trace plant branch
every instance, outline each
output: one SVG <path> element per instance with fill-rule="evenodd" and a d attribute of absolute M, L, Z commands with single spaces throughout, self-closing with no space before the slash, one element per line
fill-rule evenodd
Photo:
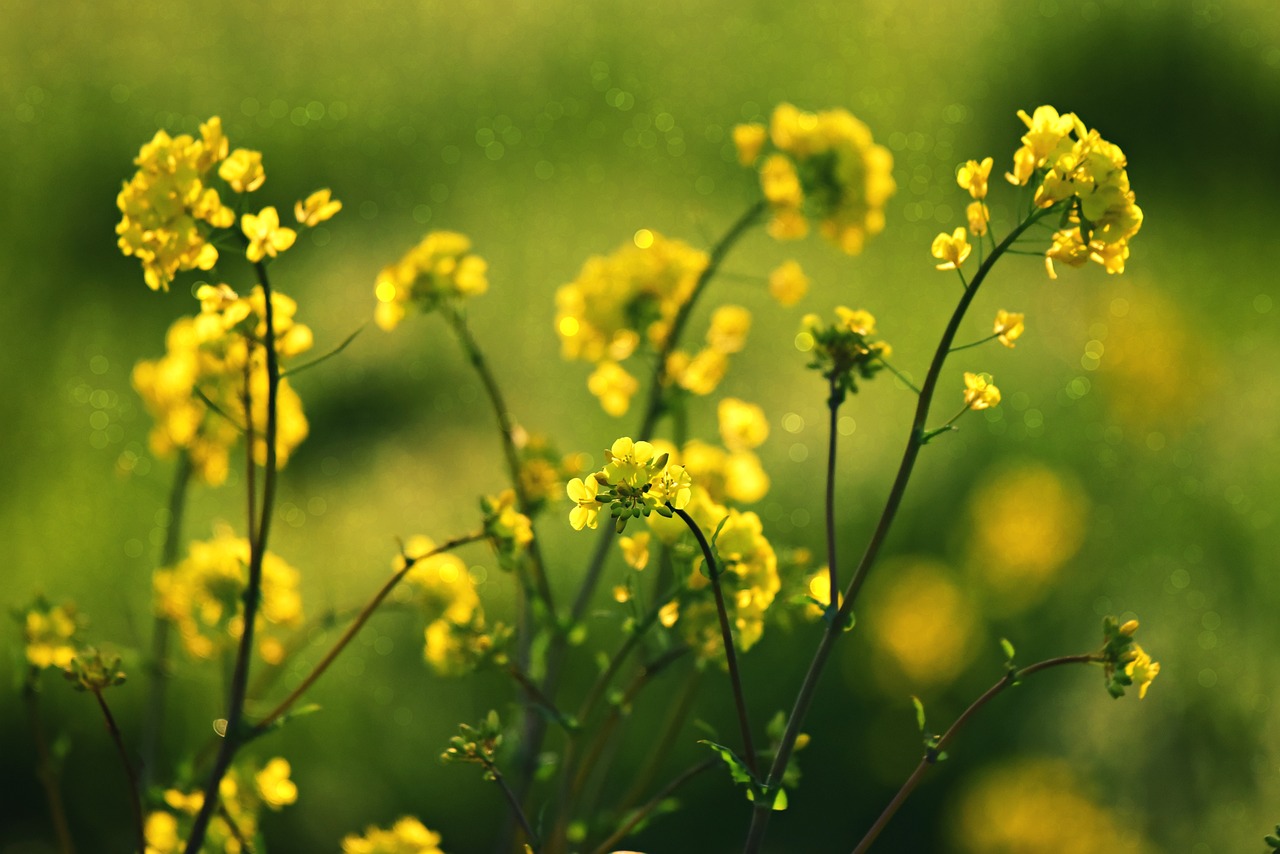
<path fill-rule="evenodd" d="M 285 370 L 281 372 L 281 377 L 290 377 L 316 366 L 341 353 L 363 332 L 367 325 L 367 320 L 351 333 L 338 345 L 328 352 L 312 360 Z"/>
<path fill-rule="evenodd" d="M 1035 673 L 1065 664 L 1088 663 L 1099 660 L 1095 654 L 1078 654 L 1049 659 L 1015 671 L 1010 671 L 969 706 L 938 741 L 935 747 L 925 753 L 916 768 L 854 850 L 853 854 L 864 854 L 921 781 L 929 767 L 937 763 L 941 754 L 954 739 L 964 725 L 983 707 L 1010 686 Z"/>
<path fill-rule="evenodd" d="M 75 850 L 71 835 L 64 801 L 58 783 L 53 757 L 39 712 L 39 668 L 30 666 L 23 687 L 23 694 L 38 760 L 37 774 L 42 786 L 61 854 L 74 854 Z"/>
<path fill-rule="evenodd" d="M 930 407 L 940 374 L 964 315 L 993 266 L 1021 235 L 1049 211 L 1042 210 L 1033 213 L 1010 233 L 982 263 L 960 299 L 940 340 L 923 385 L 900 466 L 880 517 L 857 568 L 845 591 L 844 599 L 833 620 L 827 623 L 808 670 L 799 690 L 765 785 L 779 785 L 816 690 L 817 684 L 835 643 L 852 613 L 853 605 L 871 567 L 876 560 L 897 512 L 920 450 Z M 756 805 L 745 848 L 745 852 L 758 852 L 763 844 L 764 835 L 772 811 L 768 805 Z"/>
<path fill-rule="evenodd" d="M 607 854 L 639 824 L 677 790 L 697 776 L 721 764 L 721 760 L 716 756 L 688 768 L 656 793 L 651 799 L 638 809 L 634 811 L 618 829 L 594 849 L 593 854 Z"/>
<path fill-rule="evenodd" d="M 130 805 L 134 820 L 138 854 L 145 854 L 147 846 L 145 835 L 143 814 L 141 804 L 137 776 L 124 744 L 120 731 L 101 690 L 93 690 L 92 692 L 103 714 L 106 726 L 124 767 L 128 783 Z"/>

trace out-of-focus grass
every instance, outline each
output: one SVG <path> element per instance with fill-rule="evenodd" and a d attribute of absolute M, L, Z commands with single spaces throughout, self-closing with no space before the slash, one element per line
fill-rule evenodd
<path fill-rule="evenodd" d="M 659 4 L 603 10 L 592 4 L 223 4 L 99 3 L 60 8 L 18 0 L 0 31 L 0 153 L 7 168 L 0 203 L 0 338 L 10 390 L 0 400 L 0 525 L 7 604 L 20 605 L 35 591 L 76 600 L 92 618 L 91 637 L 142 650 L 148 630 L 148 584 L 171 465 L 146 454 L 147 419 L 127 382 L 132 362 L 159 354 L 167 324 L 194 305 L 186 294 L 153 295 L 113 245 L 114 197 L 138 146 L 159 127 L 181 132 L 218 113 L 234 142 L 266 152 L 265 205 L 329 185 L 347 208 L 273 269 L 324 349 L 371 315 L 373 274 L 432 226 L 468 232 L 491 264 L 492 291 L 472 307 L 473 325 L 524 425 L 592 454 L 621 432 L 586 393 L 584 367 L 561 363 L 551 326 L 553 293 L 590 254 L 612 250 L 642 226 L 704 244 L 749 202 L 752 178 L 734 165 L 727 134 L 735 122 L 765 115 L 777 101 L 851 107 L 895 153 L 898 188 L 885 233 L 853 260 L 816 241 L 780 247 L 757 233 L 735 252 L 712 296 L 756 311 L 751 348 L 736 361 L 721 391 L 762 403 L 774 433 L 761 452 L 776 485 L 760 509 L 777 544 L 820 546 L 823 392 L 790 344 L 800 312 L 845 304 L 872 309 L 902 368 L 921 374 L 956 289 L 930 266 L 928 241 L 963 213 L 951 176 L 958 161 L 991 153 L 1003 169 L 1022 129 L 1013 112 L 1045 102 L 1074 111 L 1124 148 L 1147 220 L 1124 278 L 1070 271 L 1049 283 L 1036 259 L 1011 259 L 976 303 L 968 329 L 978 338 L 997 307 L 1027 312 L 1029 330 L 1015 351 L 970 351 L 952 367 L 994 372 L 1006 405 L 928 448 L 854 633 L 821 687 L 802 787 L 773 830 L 779 840 L 817 836 L 849 847 L 916 760 L 909 692 L 923 695 L 938 726 L 999 675 L 997 637 L 1011 637 L 1027 659 L 1092 647 L 1102 613 L 1136 613 L 1164 670 L 1145 701 L 1109 702 L 1093 673 L 1051 673 L 1002 700 L 974 726 L 883 843 L 891 851 L 996 844 L 966 829 L 985 798 L 1034 769 L 1125 823 L 1149 850 L 1244 851 L 1280 818 L 1276 533 L 1277 314 L 1271 226 L 1280 120 L 1280 22 L 1266 3 L 985 2 L 961 11 L 926 3 Z M 383 576 L 399 535 L 447 536 L 474 525 L 476 496 L 502 485 L 501 464 L 482 398 L 439 321 L 414 317 L 392 336 L 370 328 L 341 358 L 298 379 L 313 431 L 284 476 L 274 549 L 303 569 L 309 610 L 359 602 Z M 301 801 L 265 825 L 281 849 L 333 848 L 341 834 L 412 811 L 443 832 L 449 850 L 478 850 L 501 806 L 493 790 L 434 759 L 455 725 L 505 701 L 505 686 L 487 679 L 447 684 L 425 674 L 411 621 L 387 614 L 315 693 L 324 708 L 263 746 L 292 758 Z M 840 489 L 845 553 L 860 550 L 885 492 L 913 405 L 910 394 L 881 381 L 853 400 Z M 87 841 L 125 816 L 99 781 L 117 772 L 93 709 L 51 684 L 44 699 L 50 727 L 73 736 L 64 778 L 77 834 Z M 969 639 L 955 663 L 956 685 L 900 664 L 879 626 L 915 617 L 900 604 L 915 594 L 922 612 L 954 590 L 952 628 Z M 0 702 L 4 790 L 29 792 L 0 806 L 0 847 L 48 840 L 20 707 Z M 746 825 L 741 795 L 717 778 L 688 789 L 694 808 L 662 820 L 641 841 L 656 850 L 732 850 L 737 838 L 707 840 L 707 827 Z M 789 704 L 814 638 L 772 631 L 744 662 L 749 693 L 760 713 Z M 1044 507 L 1044 492 L 1001 504 L 1002 489 L 1030 471 L 1062 485 L 1078 535 L 1063 563 L 1047 569 L 1033 560 L 1043 515 L 995 517 Z M 191 670 L 177 681 L 171 749 L 204 739 L 220 709 L 216 675 Z M 814 293 L 794 312 L 774 307 L 752 278 L 794 255 L 815 280 Z M 242 501 L 233 487 L 195 491 L 187 532 L 203 537 L 216 517 L 239 524 Z M 552 517 L 541 526 L 567 592 L 586 548 Z M 727 700 L 714 673 L 704 689 L 706 720 L 730 727 Z M 484 596 L 506 608 L 507 579 L 477 550 L 468 558 L 490 570 Z M 1030 558 L 999 576 L 994 529 Z M 118 699 L 120 717 L 137 732 L 142 679 Z M 1013 596 L 998 579 L 1021 571 L 1043 586 Z M 694 409 L 693 430 L 713 431 L 711 403 Z M 623 757 L 644 754 L 643 724 Z M 141 461 L 127 477 L 116 471 L 127 453 Z M 683 743 L 672 771 L 699 755 Z M 661 714 L 653 696 L 635 717 Z"/>

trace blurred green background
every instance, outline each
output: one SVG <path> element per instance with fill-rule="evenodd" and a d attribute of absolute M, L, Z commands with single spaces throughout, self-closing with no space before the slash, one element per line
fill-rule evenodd
<path fill-rule="evenodd" d="M 1109 700 L 1097 671 L 1053 671 L 1002 698 L 976 721 L 883 837 L 883 851 L 1039 851 L 1034 825 L 1067 824 L 1055 850 L 1252 852 L 1280 817 L 1280 576 L 1276 569 L 1280 336 L 1276 336 L 1275 189 L 1280 182 L 1280 20 L 1272 2 L 907 2 L 389 3 L 7 3 L 0 35 L 0 350 L 9 392 L 0 397 L 0 532 L 5 606 L 20 607 L 36 592 L 76 602 L 91 618 L 89 638 L 141 651 L 149 631 L 149 585 L 173 463 L 149 459 L 146 415 L 128 382 L 133 362 L 161 354 L 167 324 L 195 307 L 182 281 L 171 294 L 152 294 L 114 244 L 115 196 L 139 146 L 159 128 L 182 133 L 219 114 L 233 143 L 264 151 L 268 182 L 257 198 L 282 206 L 327 185 L 346 208 L 274 266 L 274 285 L 297 298 L 322 352 L 373 313 L 372 278 L 431 227 L 465 231 L 490 263 L 492 290 L 472 306 L 473 324 L 522 423 L 572 450 L 598 452 L 636 420 L 607 418 L 585 389 L 586 367 L 559 360 L 552 296 L 590 254 L 611 251 L 643 226 L 705 246 L 754 198 L 753 177 L 735 164 L 728 132 L 781 102 L 852 109 L 894 153 L 897 185 L 885 233 L 851 259 L 817 239 L 779 246 L 757 230 L 732 254 L 702 310 L 729 300 L 756 312 L 751 341 L 720 390 L 764 405 L 773 434 L 760 451 L 775 487 L 759 508 L 774 545 L 820 548 L 823 387 L 790 343 L 801 313 L 845 304 L 873 310 L 900 366 L 920 377 L 957 292 L 952 276 L 933 272 L 929 240 L 962 222 L 964 198 L 951 180 L 958 162 L 991 154 L 1003 173 L 1023 129 L 1014 112 L 1047 103 L 1074 112 L 1125 150 L 1145 221 L 1124 277 L 1068 270 L 1051 283 L 1037 258 L 1009 258 L 983 290 L 965 330 L 979 338 L 997 307 L 1026 312 L 1028 331 L 1014 352 L 995 347 L 957 355 L 947 371 L 990 370 L 1006 395 L 1002 408 L 927 449 L 852 633 L 822 681 L 793 808 L 772 824 L 773 851 L 848 851 L 913 766 L 920 751 L 908 694 L 920 694 L 939 728 L 1000 675 L 999 637 L 1013 639 L 1024 661 L 1093 648 L 1104 613 L 1141 617 L 1141 641 L 1164 666 L 1146 699 Z M 398 535 L 446 537 L 474 526 L 477 495 L 500 488 L 504 475 L 483 397 L 439 319 L 412 316 L 394 335 L 368 329 L 342 357 L 297 379 L 312 431 L 284 474 L 273 549 L 303 570 L 309 611 L 361 602 L 384 576 Z M 254 749 L 291 759 L 300 802 L 263 822 L 272 851 L 335 851 L 342 835 L 410 812 L 443 833 L 446 851 L 485 851 L 501 799 L 476 773 L 436 761 L 451 731 L 511 696 L 497 677 L 442 682 L 422 667 L 418 623 L 391 613 L 376 619 L 313 696 L 325 708 Z M 45 725 L 72 738 L 63 781 L 81 850 L 126 850 L 128 824 L 119 768 L 92 702 L 47 679 Z M 841 544 L 851 564 L 878 514 L 910 422 L 911 395 L 880 381 L 852 401 L 840 483 Z M 0 703 L 0 852 L 52 851 L 24 709 L 13 690 Z M 735 851 L 749 814 L 740 792 L 715 773 L 686 788 L 687 805 L 629 843 L 646 851 Z M 818 630 L 770 631 L 745 660 L 745 683 L 758 720 L 791 703 Z M 203 740 L 223 707 L 215 669 L 187 667 L 176 682 L 169 752 Z M 613 786 L 624 787 L 681 676 L 638 703 Z M 541 524 L 565 599 L 590 546 L 561 523 L 563 507 Z M 195 489 L 186 534 L 207 538 L 214 518 L 240 524 L 242 497 L 234 486 Z M 816 282 L 800 308 L 778 309 L 756 278 L 793 256 Z M 698 715 L 730 738 L 734 730 L 724 678 L 708 675 Z M 139 729 L 143 678 L 112 693 L 127 739 Z M 465 555 L 491 572 L 482 593 L 496 614 L 510 610 L 508 587 L 483 549 Z M 17 626 L 0 635 L 5 685 L 19 680 Z M 669 760 L 671 774 L 704 757 L 691 727 Z M 714 436 L 713 400 L 694 409 L 692 432 Z M 934 410 L 944 418 L 959 401 L 944 390 Z M 595 669 L 584 651 L 571 690 Z"/>

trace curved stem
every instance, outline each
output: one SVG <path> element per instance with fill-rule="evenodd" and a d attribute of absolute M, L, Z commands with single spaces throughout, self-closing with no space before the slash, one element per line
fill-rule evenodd
<path fill-rule="evenodd" d="M 451 550 L 465 544 L 484 539 L 484 532 L 477 532 L 450 540 L 421 556 L 405 559 L 405 566 L 393 574 L 375 594 L 335 644 L 290 694 L 248 732 L 249 739 L 262 734 L 286 713 L 324 673 L 338 656 L 354 638 L 383 601 L 413 567 L 417 562 Z"/>
<path fill-rule="evenodd" d="M 638 809 L 612 834 L 594 849 L 593 854 L 606 854 L 614 850 L 615 845 L 623 839 L 642 821 L 656 809 L 677 790 L 695 777 L 719 765 L 721 761 L 717 756 L 690 767 L 657 792 L 648 802 Z"/>
<path fill-rule="evenodd" d="M 23 687 L 23 695 L 38 759 L 37 774 L 42 786 L 61 854 L 74 854 L 75 848 L 71 835 L 64 801 L 59 786 L 53 757 L 39 712 L 39 682 L 40 670 L 32 665 L 28 671 Z"/>
<path fill-rule="evenodd" d="M 138 854 L 144 854 L 147 847 L 144 827 L 144 823 L 137 776 L 124 744 L 120 731 L 101 690 L 93 690 L 92 692 L 103 714 L 106 726 L 124 767 L 128 783 L 130 805 L 134 820 Z"/>
<path fill-rule="evenodd" d="M 844 393 L 839 384 L 838 376 L 833 372 L 829 379 L 829 440 L 826 479 L 825 504 L 825 526 L 829 583 L 829 609 L 838 608 L 839 598 L 835 521 L 835 479 L 837 455 L 837 435 L 838 411 L 844 397 Z"/>
<path fill-rule="evenodd" d="M 854 850 L 852 854 L 864 854 L 921 781 L 928 769 L 939 761 L 939 756 L 953 740 L 964 725 L 984 706 L 1010 686 L 1035 673 L 1058 666 L 1077 663 L 1088 663 L 1099 660 L 1094 654 L 1078 654 L 1049 659 L 1006 674 L 967 708 L 938 741 L 936 747 L 925 755 L 894 797 Z"/>
<path fill-rule="evenodd" d="M 940 340 L 921 390 L 916 411 L 897 474 L 878 522 L 856 570 L 845 591 L 844 600 L 832 621 L 826 625 L 794 704 L 766 783 L 772 787 L 779 784 L 812 701 L 818 681 L 833 647 L 852 611 L 853 605 L 871 567 L 874 563 L 895 517 L 921 447 L 929 410 L 941 372 L 964 315 L 993 266 L 1021 235 L 1050 210 L 1040 210 L 1033 213 L 1010 233 L 982 263 L 958 303 Z M 764 834 L 772 812 L 768 805 L 757 805 L 754 810 L 745 848 L 746 852 L 758 852 L 763 844 Z"/>
<path fill-rule="evenodd" d="M 509 804 L 513 813 L 517 818 L 526 835 L 530 850 L 536 852 L 540 847 L 540 841 L 532 826 L 524 812 L 518 799 L 495 764 L 484 759 L 483 764 L 486 770 L 495 782 L 497 782 Z"/>
<path fill-rule="evenodd" d="M 733 639 L 720 579 L 721 571 L 719 562 L 699 526 L 683 509 L 673 509 L 695 535 L 703 554 L 715 599 L 724 649 L 744 747 L 743 760 L 752 774 L 758 776 L 754 746 Z"/>
<path fill-rule="evenodd" d="M 994 333 L 985 337 L 967 344 L 952 347 L 949 352 L 953 353 L 979 346 L 997 338 L 1000 333 Z"/>
<path fill-rule="evenodd" d="M 277 353 L 272 293 L 265 265 L 259 260 L 254 265 L 262 289 L 265 333 L 263 343 L 267 380 L 266 420 L 264 433 L 265 459 L 260 514 L 255 532 L 250 518 L 250 554 L 247 583 L 243 596 L 243 626 L 230 686 L 226 730 L 203 794 L 203 804 L 194 821 L 184 854 L 197 854 L 203 844 L 209 824 L 218 803 L 219 785 L 238 749 L 244 742 L 243 722 L 256 618 L 261 596 L 262 568 L 271 526 L 277 482 L 277 410 L 280 370 Z M 245 446 L 252 470 L 255 448 L 251 435 Z M 252 426 L 252 411 L 246 408 L 246 422 Z"/>

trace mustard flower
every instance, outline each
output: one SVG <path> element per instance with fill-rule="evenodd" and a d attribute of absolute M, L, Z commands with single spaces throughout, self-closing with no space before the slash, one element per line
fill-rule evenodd
<path fill-rule="evenodd" d="M 739 163 L 746 168 L 753 165 L 762 150 L 768 135 L 767 130 L 763 125 L 756 123 L 737 125 L 733 131 L 733 138 L 738 155 Z"/>
<path fill-rule="evenodd" d="M 836 313 L 842 328 L 861 336 L 869 336 L 874 334 L 876 321 L 873 315 L 863 309 L 851 310 L 844 306 L 836 306 Z"/>
<path fill-rule="evenodd" d="M 677 465 L 669 465 L 656 477 L 652 479 L 650 492 L 654 500 L 660 503 L 668 504 L 675 509 L 685 509 L 691 497 L 691 479 L 684 467 Z"/>
<path fill-rule="evenodd" d="M 120 250 L 127 256 L 137 257 L 142 264 L 145 282 L 153 290 L 165 290 L 179 271 L 196 269 L 209 270 L 216 264 L 219 252 L 207 236 L 207 229 L 229 229 L 234 223 L 234 211 L 222 203 L 217 190 L 207 185 L 210 170 L 226 156 L 227 144 L 219 119 L 214 117 L 200 126 L 200 138 L 184 134 L 174 137 L 160 130 L 143 146 L 133 162 L 139 168 L 117 196 L 117 206 L 123 216 L 115 228 Z"/>
<path fill-rule="evenodd" d="M 280 757 L 274 757 L 254 776 L 256 788 L 264 804 L 273 810 L 278 810 L 297 801 L 297 785 L 290 779 L 291 767 L 288 761 Z"/>
<path fill-rule="evenodd" d="M 390 331 L 403 319 L 408 303 L 417 302 L 425 312 L 434 310 L 441 302 L 479 296 L 488 290 L 487 261 L 471 252 L 472 245 L 469 238 L 456 232 L 432 231 L 397 262 L 384 268 L 378 274 L 375 285 L 375 295 L 378 301 L 375 320 L 382 329 Z"/>
<path fill-rule="evenodd" d="M 331 199 L 331 189 L 325 188 L 312 193 L 303 201 L 296 201 L 294 211 L 296 220 L 299 224 L 309 227 L 313 227 L 331 218 L 342 209 L 342 201 Z"/>
<path fill-rule="evenodd" d="M 720 435 L 726 448 L 731 451 L 749 450 L 760 446 L 768 436 L 769 431 L 768 422 L 761 407 L 735 398 L 722 398 L 717 407 L 717 416 Z"/>
<path fill-rule="evenodd" d="M 237 147 L 218 168 L 218 175 L 237 193 L 253 192 L 260 188 L 265 181 L 265 173 L 263 168 L 261 152 Z"/>
<path fill-rule="evenodd" d="M 769 291 L 773 298 L 784 307 L 789 307 L 798 303 L 808 291 L 810 284 L 810 280 L 804 273 L 797 261 L 788 260 L 771 272 L 769 278 Z"/>
<path fill-rule="evenodd" d="M 999 309 L 996 315 L 993 328 L 993 333 L 1002 345 L 1014 349 L 1016 339 L 1022 335 L 1025 329 L 1024 324 L 1024 314 L 1007 312 L 1003 309 Z"/>
<path fill-rule="evenodd" d="M 968 190 L 972 198 L 979 201 L 986 197 L 988 190 L 988 179 L 994 162 L 992 157 L 988 157 L 980 162 L 971 159 L 957 169 L 957 182 L 960 188 Z"/>
<path fill-rule="evenodd" d="M 241 218 L 241 227 L 244 234 L 250 241 L 245 253 L 249 261 L 255 263 L 259 262 L 265 257 L 275 257 L 292 246 L 296 239 L 297 233 L 292 229 L 280 226 L 279 216 L 275 207 L 269 206 L 262 209 L 259 214 L 244 214 Z"/>
<path fill-rule="evenodd" d="M 69 666 L 76 653 L 76 639 L 80 626 L 80 620 L 72 604 L 52 605 L 40 597 L 20 615 L 23 626 L 25 657 L 30 666 L 40 669 L 55 667 L 63 670 Z"/>
<path fill-rule="evenodd" d="M 1001 399 L 1000 391 L 993 383 L 990 375 L 985 373 L 979 374 L 964 372 L 965 387 L 964 396 L 964 405 L 969 409 L 977 411 L 985 409 L 998 405 Z"/>
<path fill-rule="evenodd" d="M 808 231 L 807 213 L 820 221 L 821 234 L 849 254 L 859 254 L 866 239 L 884 228 L 884 205 L 896 189 L 892 176 L 892 155 L 882 146 L 875 144 L 867 127 L 845 110 L 832 110 L 815 113 L 802 112 L 790 104 L 780 104 L 771 115 L 769 137 L 776 152 L 765 157 L 759 168 L 762 191 L 773 212 L 767 230 L 776 239 L 801 239 Z M 760 126 L 748 125 L 734 131 L 743 165 L 752 166 L 759 155 Z"/>
<path fill-rule="evenodd" d="M 667 365 L 667 375 L 673 378 L 678 386 L 695 395 L 706 396 L 714 392 L 727 372 L 728 366 L 728 359 L 724 352 L 708 347 L 701 350 L 691 358 L 682 351 L 675 351 L 670 355 Z"/>
<path fill-rule="evenodd" d="M 721 354 L 732 354 L 740 351 L 745 347 L 752 320 L 751 312 L 742 306 L 726 305 L 719 307 L 713 312 L 709 329 L 706 335 L 706 341 L 709 348 Z"/>
<path fill-rule="evenodd" d="M 885 367 L 884 360 L 891 355 L 891 347 L 885 342 L 871 339 L 875 332 L 875 317 L 865 310 L 854 310 L 841 306 L 836 309 L 838 322 L 827 327 L 817 315 L 807 315 L 802 322 L 803 334 L 812 342 L 808 349 L 813 355 L 808 367 L 820 371 L 824 377 L 836 381 L 839 394 L 857 391 L 856 378 L 868 380 Z"/>
<path fill-rule="evenodd" d="M 685 508 L 692 496 L 692 480 L 684 466 L 672 464 L 670 451 L 659 452 L 652 443 L 621 437 L 605 450 L 605 466 L 585 479 L 575 478 L 567 484 L 567 493 L 577 506 L 570 513 L 570 524 L 577 530 L 595 526 L 600 508 L 608 504 L 618 532 L 622 532 L 629 518 L 648 517 L 656 510 L 660 516 L 671 517 L 676 509 Z"/>
<path fill-rule="evenodd" d="M 987 235 L 990 219 L 990 211 L 984 201 L 975 201 L 966 206 L 966 216 L 969 232 L 976 237 Z"/>
<path fill-rule="evenodd" d="M 625 562 L 634 569 L 642 570 L 647 566 L 650 556 L 650 549 L 651 533 L 645 532 L 630 537 L 626 536 L 619 538 L 619 545 Z"/>
<path fill-rule="evenodd" d="M 585 480 L 581 478 L 573 478 L 567 485 L 568 498 L 576 504 L 570 513 L 570 523 L 574 530 L 581 530 L 585 527 L 593 529 L 597 527 L 599 511 L 602 505 L 597 499 L 599 484 L 594 476 L 588 476 Z"/>
<path fill-rule="evenodd" d="M 99 693 L 108 688 L 123 684 L 126 680 L 126 674 L 120 669 L 121 659 L 119 655 L 104 654 L 95 648 L 88 647 L 77 651 L 64 671 L 64 678 L 74 683 L 75 690 Z"/>
<path fill-rule="evenodd" d="M 939 233 L 932 243 L 931 252 L 933 256 L 943 262 L 936 265 L 936 269 L 942 271 L 958 269 L 971 252 L 972 248 L 967 240 L 965 227 L 959 227 L 950 235 Z"/>
<path fill-rule="evenodd" d="M 1150 656 L 1140 646 L 1135 643 L 1132 650 L 1135 655 L 1125 666 L 1125 673 L 1139 689 L 1139 698 L 1143 699 L 1150 685 L 1160 671 L 1160 664 L 1152 660 Z"/>
<path fill-rule="evenodd" d="M 588 379 L 588 389 L 599 401 L 605 412 L 614 417 L 620 417 L 628 411 L 631 399 L 639 389 L 639 382 L 629 373 L 617 363 L 612 361 L 601 361 Z"/>
<path fill-rule="evenodd" d="M 443 854 L 440 844 L 441 836 L 425 827 L 418 819 L 408 816 L 400 818 L 389 830 L 370 825 L 363 835 L 347 835 L 342 841 L 342 854 Z"/>

